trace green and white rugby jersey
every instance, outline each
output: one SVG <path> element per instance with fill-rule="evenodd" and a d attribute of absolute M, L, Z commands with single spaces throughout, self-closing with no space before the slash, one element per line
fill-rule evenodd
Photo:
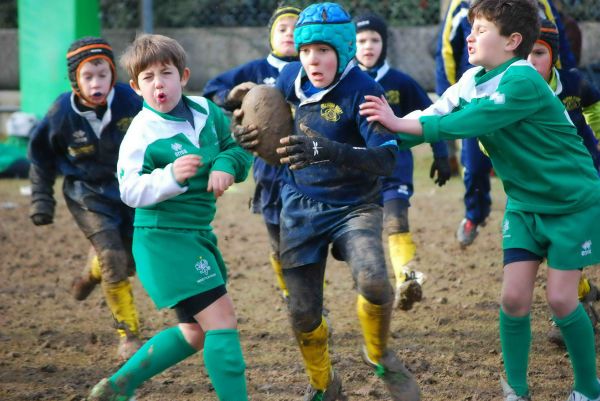
<path fill-rule="evenodd" d="M 206 192 L 209 173 L 214 170 L 223 171 L 232 174 L 237 182 L 243 181 L 247 176 L 252 159 L 251 155 L 239 146 L 231 136 L 228 119 L 219 107 L 202 97 L 183 97 L 192 112 L 195 127 L 185 120 L 155 111 L 144 103 L 144 107 L 133 120 L 121 144 L 117 169 L 122 201 L 136 210 L 134 226 L 143 227 L 200 229 L 209 229 L 215 213 L 215 198 L 212 192 Z M 172 164 L 178 158 L 187 154 L 200 155 L 202 164 L 195 176 L 191 178 L 182 186 L 177 183 L 172 173 Z"/>
<path fill-rule="evenodd" d="M 423 140 L 427 142 L 473 137 L 478 137 L 490 156 L 495 172 L 502 180 L 508 199 L 507 209 L 544 214 L 566 214 L 582 210 L 600 200 L 600 180 L 587 151 L 576 131 L 562 103 L 537 71 L 525 60 L 514 58 L 488 72 L 481 67 L 472 68 L 465 73 L 458 83 L 449 88 L 437 102 L 419 114 L 408 114 L 409 118 L 419 117 L 423 130 Z M 405 139 L 407 134 L 400 134 Z"/>

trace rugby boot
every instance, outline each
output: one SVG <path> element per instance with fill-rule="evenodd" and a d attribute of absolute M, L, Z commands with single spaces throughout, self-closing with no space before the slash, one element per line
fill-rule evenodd
<path fill-rule="evenodd" d="M 412 375 L 396 355 L 389 349 L 385 351 L 379 363 L 376 363 L 369 358 L 366 347 L 362 348 L 362 358 L 365 363 L 375 369 L 376 375 L 382 379 L 393 401 L 420 401 L 421 399 L 419 386 Z"/>
<path fill-rule="evenodd" d="M 93 387 L 89 395 L 86 400 L 89 401 L 135 401 L 135 398 L 132 396 L 121 395 L 115 392 L 115 391 L 109 383 L 108 379 L 104 378 L 97 384 Z"/>
<path fill-rule="evenodd" d="M 337 374 L 336 375 L 332 370 L 331 375 L 331 380 L 329 384 L 325 390 L 319 390 L 315 389 L 309 384 L 306 391 L 304 396 L 303 401 L 334 401 L 340 399 L 342 392 L 342 384 L 341 380 Z"/>
<path fill-rule="evenodd" d="M 463 248 L 468 246 L 473 243 L 478 234 L 478 225 L 474 223 L 470 220 L 465 217 L 461 222 L 456 232 L 456 236 L 460 244 Z"/>
<path fill-rule="evenodd" d="M 97 256 L 90 257 L 81 275 L 81 276 L 74 278 L 71 284 L 71 291 L 74 298 L 79 301 L 85 300 L 101 281 L 101 272 L 99 262 Z"/>
<path fill-rule="evenodd" d="M 501 385 L 503 392 L 504 401 L 531 401 L 531 397 L 518 396 L 515 392 L 505 380 L 501 377 L 500 379 Z"/>
<path fill-rule="evenodd" d="M 395 290 L 393 307 L 396 308 L 407 311 L 412 309 L 414 303 L 422 301 L 422 284 L 425 279 L 425 275 L 421 272 L 413 270 L 404 273 L 405 276 L 403 281 L 397 281 Z"/>

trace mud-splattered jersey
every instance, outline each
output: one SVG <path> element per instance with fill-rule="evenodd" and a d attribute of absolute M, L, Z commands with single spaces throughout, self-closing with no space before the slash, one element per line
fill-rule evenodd
<path fill-rule="evenodd" d="M 375 124 L 369 124 L 364 116 L 359 115 L 359 105 L 365 101 L 364 95 L 382 96 L 383 92 L 382 88 L 353 62 L 349 63 L 339 79 L 328 88 L 307 97 L 301 89 L 302 80 L 307 79 L 300 61 L 288 65 L 282 72 L 276 85 L 282 92 L 286 100 L 292 104 L 294 112 L 294 127 L 296 135 L 306 135 L 298 128 L 301 122 L 330 140 L 351 145 L 355 147 L 372 148 L 383 146 L 396 147 L 395 138 L 391 135 L 382 133 Z M 346 166 L 340 166 L 330 162 L 324 162 L 293 171 L 286 168 L 286 182 L 292 185 L 297 191 L 317 201 L 337 205 L 354 205 L 367 202 L 377 202 L 380 196 L 379 176 Z"/>
<path fill-rule="evenodd" d="M 55 178 L 59 174 L 64 175 L 63 191 L 66 196 L 83 206 L 94 211 L 102 212 L 114 203 L 121 203 L 116 173 L 119 148 L 132 119 L 141 109 L 142 101 L 129 86 L 118 83 L 109 94 L 107 98 L 107 109 L 102 118 L 98 118 L 93 110 L 80 111 L 75 102 L 75 95 L 71 92 L 61 94 L 53 104 L 47 114 L 32 133 L 28 151 L 32 166 L 32 201 L 37 196 L 45 197 L 52 196 Z"/>

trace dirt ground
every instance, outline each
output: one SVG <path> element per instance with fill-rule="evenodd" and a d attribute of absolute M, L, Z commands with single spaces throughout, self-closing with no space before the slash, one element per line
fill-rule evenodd
<path fill-rule="evenodd" d="M 69 284 L 85 263 L 88 244 L 68 213 L 57 184 L 57 213 L 54 225 L 34 228 L 27 217 L 29 198 L 19 193 L 26 181 L 2 180 L 0 184 L 0 401 L 45 400 L 82 400 L 93 384 L 117 369 L 115 354 L 117 339 L 108 310 L 98 289 L 86 301 L 78 302 L 69 295 Z M 394 314 L 390 343 L 415 375 L 422 389 L 423 401 L 485 401 L 501 399 L 499 380 L 502 364 L 497 328 L 498 301 L 501 282 L 501 253 L 499 229 L 505 201 L 498 179 L 493 180 L 493 210 L 487 226 L 483 228 L 474 246 L 461 250 L 453 235 L 463 213 L 462 200 L 463 183 L 455 177 L 444 188 L 435 187 L 427 176 L 431 155 L 424 146 L 417 149 L 416 191 L 410 211 L 411 227 L 417 246 L 418 267 L 429 276 L 424 288 L 424 300 L 408 312 L 398 311 Z M 260 216 L 250 214 L 247 203 L 254 186 L 251 180 L 234 187 L 218 202 L 219 210 L 214 226 L 220 240 L 220 247 L 230 269 L 230 290 L 236 306 L 247 371 L 250 398 L 255 401 L 300 400 L 307 382 L 296 345 L 288 324 L 285 306 L 278 293 L 269 263 L 267 235 Z M 390 400 L 382 384 L 360 360 L 361 335 L 355 312 L 356 297 L 348 267 L 332 260 L 327 269 L 326 305 L 333 328 L 332 357 L 335 369 L 342 376 L 344 392 L 348 400 Z M 566 400 L 572 381 L 570 366 L 566 353 L 545 341 L 549 315 L 544 302 L 543 284 L 545 273 L 542 269 L 535 295 L 532 354 L 530 360 L 530 384 L 536 401 Z M 137 401 L 180 400 L 217 400 L 198 354 L 154 378 L 138 390 Z M 174 314 L 170 311 L 156 311 L 139 282 L 134 279 L 134 290 L 145 338 L 174 324 Z"/>

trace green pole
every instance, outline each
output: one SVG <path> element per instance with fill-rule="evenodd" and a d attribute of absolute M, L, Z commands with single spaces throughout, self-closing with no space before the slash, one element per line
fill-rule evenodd
<path fill-rule="evenodd" d="M 19 48 L 19 69 L 20 75 L 21 109 L 37 116 L 42 117 L 59 94 L 70 89 L 66 65 L 66 53 L 69 46 L 74 40 L 84 36 L 100 36 L 100 24 L 98 0 L 18 0 Z"/>

